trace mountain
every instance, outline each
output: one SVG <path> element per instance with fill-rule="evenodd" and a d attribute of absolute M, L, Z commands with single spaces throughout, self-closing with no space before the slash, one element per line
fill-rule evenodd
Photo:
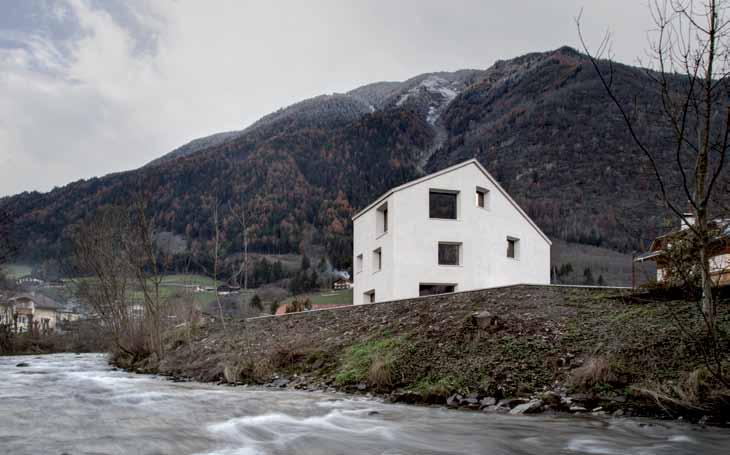
<path fill-rule="evenodd" d="M 654 196 L 656 188 L 587 57 L 568 47 L 497 62 L 488 69 L 423 74 L 402 82 L 376 82 L 345 93 L 314 97 L 268 115 L 244 129 L 197 139 L 137 170 L 75 182 L 47 193 L 27 192 L 0 200 L 0 208 L 14 215 L 13 235 L 24 257 L 31 260 L 68 255 L 68 239 L 74 224 L 82 222 L 100 206 L 126 203 L 143 190 L 159 228 L 186 239 L 193 256 L 204 256 L 212 230 L 211 221 L 214 205 L 243 204 L 251 222 L 251 250 L 268 253 L 289 253 L 322 247 L 337 268 L 351 265 L 351 215 L 389 187 L 468 158 L 477 157 L 551 237 L 625 251 L 642 248 L 642 242 L 651 237 L 664 213 Z M 614 64 L 614 87 L 621 98 L 636 101 L 639 130 L 660 150 L 670 144 L 669 131 L 657 120 L 658 104 L 650 89 L 651 82 L 643 69 Z M 224 247 L 229 256 L 241 251 L 241 231 L 232 214 L 223 209 Z"/>
<path fill-rule="evenodd" d="M 290 130 L 309 128 L 331 128 L 352 122 L 367 114 L 399 107 L 407 107 L 423 116 L 430 124 L 434 125 L 439 115 L 454 98 L 469 85 L 475 82 L 484 71 L 474 70 L 462 70 L 451 73 L 444 72 L 424 74 L 403 82 L 381 82 L 365 85 L 344 94 L 322 95 L 302 101 L 267 115 L 243 130 L 216 134 L 194 140 L 151 162 L 152 165 L 190 155 L 200 151 L 245 137 L 250 138 L 265 139 L 284 127 Z"/>

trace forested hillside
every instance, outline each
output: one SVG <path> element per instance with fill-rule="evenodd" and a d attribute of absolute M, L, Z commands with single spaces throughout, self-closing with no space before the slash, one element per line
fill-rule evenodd
<path fill-rule="evenodd" d="M 266 253 L 297 253 L 314 246 L 324 250 L 336 268 L 349 268 L 351 259 L 351 215 L 389 187 L 476 155 L 550 237 L 627 251 L 641 248 L 661 224 L 662 206 L 656 201 L 654 184 L 586 57 L 567 47 L 555 51 L 532 54 L 498 63 L 486 70 L 469 70 L 421 75 L 407 81 L 370 84 L 344 94 L 317 97 L 276 112 L 245 129 L 196 140 L 138 170 L 78 181 L 46 193 L 25 193 L 0 199 L 0 207 L 13 217 L 12 235 L 24 260 L 67 256 L 72 225 L 83 222 L 99 207 L 110 204 L 124 204 L 137 197 L 146 198 L 158 229 L 186 240 L 191 255 L 203 258 L 213 233 L 212 210 L 218 205 L 222 219 L 224 255 L 234 256 L 242 250 L 242 229 L 230 207 L 243 207 L 249 221 L 251 251 Z M 669 143 L 668 135 L 654 120 L 659 108 L 642 69 L 616 65 L 615 84 L 620 96 L 637 101 L 644 133 L 659 147 Z"/>

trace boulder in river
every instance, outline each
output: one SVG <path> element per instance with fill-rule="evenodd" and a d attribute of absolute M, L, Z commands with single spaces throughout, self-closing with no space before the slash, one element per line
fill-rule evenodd
<path fill-rule="evenodd" d="M 278 378 L 271 382 L 271 387 L 280 388 L 284 388 L 288 385 L 290 381 L 288 379 L 284 378 Z"/>
<path fill-rule="evenodd" d="M 518 405 L 512 409 L 511 408 L 510 414 L 515 415 L 527 414 L 541 412 L 543 404 L 542 400 L 535 399 L 526 403 Z"/>
<path fill-rule="evenodd" d="M 520 398 L 506 398 L 508 399 L 504 399 L 500 400 L 497 404 L 497 407 L 511 409 L 521 404 L 527 403 L 529 401 L 528 400 Z"/>
<path fill-rule="evenodd" d="M 29 364 L 25 362 L 21 362 L 21 363 L 16 364 L 16 367 L 27 367 L 31 366 Z"/>
<path fill-rule="evenodd" d="M 454 394 L 454 395 L 449 396 L 446 401 L 447 406 L 450 407 L 459 407 L 463 398 L 464 397 L 458 394 Z"/>

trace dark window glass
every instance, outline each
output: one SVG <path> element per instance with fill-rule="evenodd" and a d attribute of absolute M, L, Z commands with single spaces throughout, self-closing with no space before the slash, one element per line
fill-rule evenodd
<path fill-rule="evenodd" d="M 438 261 L 439 265 L 459 265 L 459 261 L 460 245 L 458 244 L 443 243 L 439 243 L 438 248 Z"/>
<path fill-rule="evenodd" d="M 456 286 L 452 285 L 439 285 L 437 284 L 433 285 L 429 285 L 421 284 L 419 287 L 419 296 L 425 296 L 439 294 L 449 293 L 454 292 Z"/>
<path fill-rule="evenodd" d="M 516 240 L 511 239 L 507 239 L 507 257 L 510 258 L 515 258 L 515 254 L 516 248 L 515 250 L 516 244 Z"/>
<path fill-rule="evenodd" d="M 388 212 L 387 207 L 384 211 L 383 209 L 383 232 L 387 232 L 388 230 Z"/>
<path fill-rule="evenodd" d="M 483 208 L 485 207 L 485 192 L 480 190 L 477 190 L 477 206 Z"/>
<path fill-rule="evenodd" d="M 457 219 L 457 193 L 431 191 L 429 195 L 429 216 L 432 218 L 447 219 Z"/>
<path fill-rule="evenodd" d="M 369 302 L 371 303 L 375 303 L 375 293 L 373 292 L 369 294 Z"/>

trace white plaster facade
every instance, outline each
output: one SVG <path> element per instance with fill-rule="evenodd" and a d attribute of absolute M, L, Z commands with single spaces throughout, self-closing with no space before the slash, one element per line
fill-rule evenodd
<path fill-rule="evenodd" d="M 550 240 L 534 223 L 477 160 L 472 159 L 397 187 L 389 191 L 353 217 L 354 239 L 353 243 L 354 303 L 358 304 L 416 297 L 422 294 L 422 286 L 437 285 L 453 286 L 453 291 L 463 291 L 515 284 L 550 284 Z M 438 219 L 430 217 L 429 200 L 432 191 L 456 195 L 456 219 Z M 439 243 L 458 244 L 459 254 L 458 265 L 439 265 Z M 508 239 L 514 242 L 515 258 L 508 257 Z M 484 207 L 479 206 L 477 191 L 483 192 Z M 388 219 L 385 232 L 384 218 Z M 381 253 L 378 261 L 376 250 Z"/>

